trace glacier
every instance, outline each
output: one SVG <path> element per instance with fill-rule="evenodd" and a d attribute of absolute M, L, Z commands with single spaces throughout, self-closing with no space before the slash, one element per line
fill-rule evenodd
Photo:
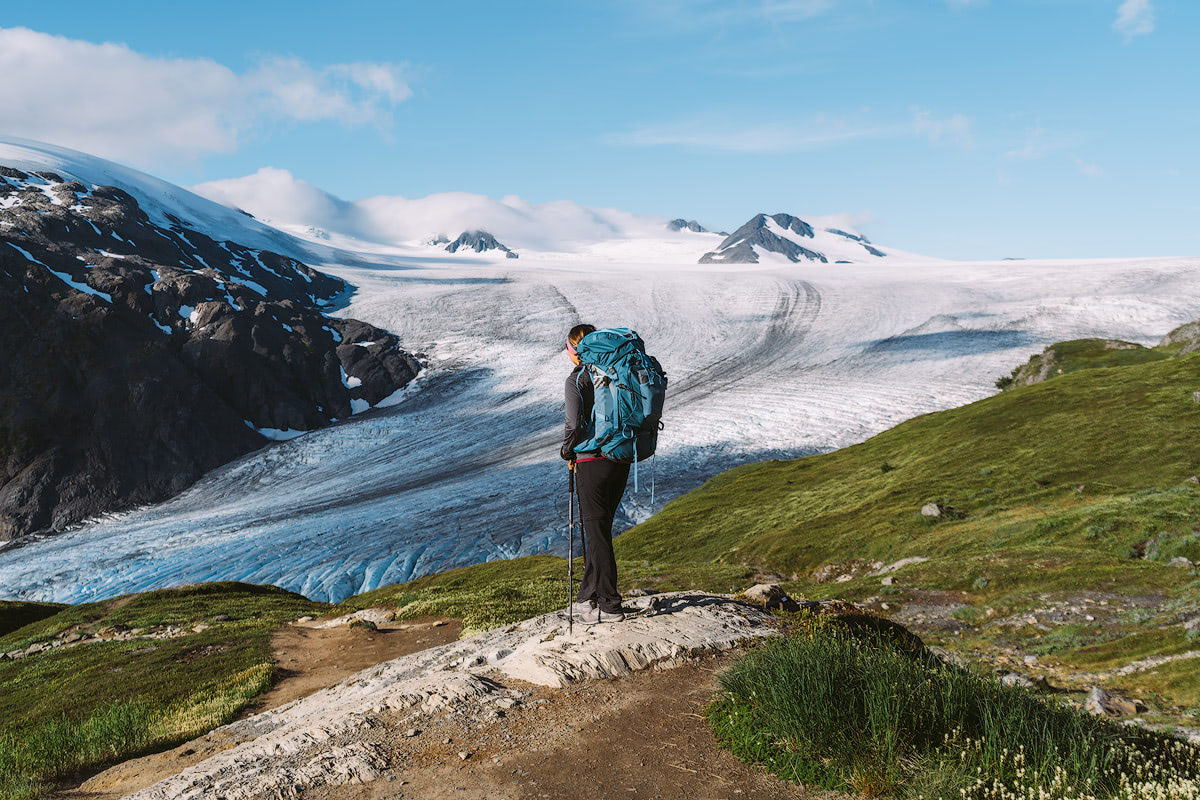
<path fill-rule="evenodd" d="M 968 403 L 994 393 L 993 381 L 1051 342 L 1096 335 L 1150 344 L 1174 327 L 1200 317 L 1200 258 L 955 262 L 914 257 L 861 264 L 696 264 L 714 238 L 677 234 L 589 243 L 572 251 L 523 253 L 519 261 L 489 256 L 436 256 L 431 249 L 375 246 L 353 252 L 331 246 L 314 233 L 306 242 L 175 188 L 163 204 L 208 220 L 234 242 L 245 225 L 258 241 L 283 242 L 309 265 L 342 278 L 356 288 L 333 311 L 394 332 L 406 348 L 423 353 L 426 368 L 414 382 L 384 404 L 327 428 L 271 444 L 213 472 L 170 501 L 89 521 L 76 529 L 0 549 L 0 597 L 75 603 L 190 582 L 225 580 L 269 583 L 332 602 L 355 593 L 460 566 L 535 553 L 564 553 L 566 545 L 566 468 L 558 456 L 563 384 L 570 367 L 563 346 L 565 332 L 578 321 L 637 329 L 671 380 L 658 457 L 640 475 L 650 487 L 625 495 L 618 527 L 641 521 L 723 469 L 751 461 L 800 457 L 854 444 L 916 415 Z M 130 172 L 115 176 L 144 203 L 164 190 Z M 42 154 L 43 168 L 87 174 L 90 164 Z"/>

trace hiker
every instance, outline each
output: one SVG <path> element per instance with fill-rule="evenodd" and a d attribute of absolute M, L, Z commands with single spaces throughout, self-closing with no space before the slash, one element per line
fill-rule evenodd
<path fill-rule="evenodd" d="M 626 612 L 617 588 L 617 570 L 612 543 L 613 520 L 626 487 L 630 465 L 606 459 L 599 451 L 576 453 L 574 448 L 592 437 L 592 417 L 595 388 L 607 386 L 608 379 L 596 370 L 583 365 L 575 348 L 582 338 L 597 329 L 593 325 L 579 324 L 570 330 L 567 340 L 567 349 L 574 367 L 565 383 L 566 417 L 565 432 L 560 454 L 575 470 L 581 520 L 584 534 L 584 572 L 574 610 L 585 619 L 595 618 L 599 622 L 615 622 L 623 620 Z"/>

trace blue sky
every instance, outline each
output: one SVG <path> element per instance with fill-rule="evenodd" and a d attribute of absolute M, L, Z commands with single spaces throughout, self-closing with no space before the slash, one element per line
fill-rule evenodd
<path fill-rule="evenodd" d="M 1192 0 L 838 0 L 481 3 L 333 2 L 84 3 L 61 2 L 7 6 L 0 14 L 0 63 L 7 77 L 0 98 L 0 132 L 52 141 L 130 163 L 185 186 L 277 167 L 346 199 L 460 190 L 543 202 L 558 199 L 699 220 L 710 227 L 732 229 L 759 211 L 810 214 L 853 213 L 873 239 L 905 250 L 955 258 L 1200 255 L 1200 55 L 1200 4 Z"/>

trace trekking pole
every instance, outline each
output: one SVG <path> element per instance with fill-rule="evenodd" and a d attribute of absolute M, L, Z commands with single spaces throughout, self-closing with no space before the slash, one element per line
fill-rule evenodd
<path fill-rule="evenodd" d="M 569 543 L 567 596 L 568 604 L 568 623 L 569 635 L 573 633 L 573 597 L 574 593 L 573 570 L 573 545 L 574 523 L 574 498 L 575 462 L 569 462 L 568 498 L 569 514 Z"/>

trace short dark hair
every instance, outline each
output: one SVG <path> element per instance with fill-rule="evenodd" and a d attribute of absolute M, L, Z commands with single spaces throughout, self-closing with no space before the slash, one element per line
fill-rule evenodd
<path fill-rule="evenodd" d="M 587 324 L 578 324 L 571 329 L 568 335 L 568 340 L 572 346 L 576 345 L 583 337 L 597 330 L 593 325 Z"/>

